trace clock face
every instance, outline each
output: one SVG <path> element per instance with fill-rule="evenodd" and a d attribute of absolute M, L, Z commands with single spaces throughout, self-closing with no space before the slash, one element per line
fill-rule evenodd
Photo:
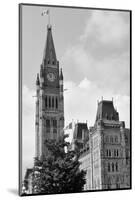
<path fill-rule="evenodd" d="M 54 73 L 48 73 L 47 75 L 47 79 L 52 82 L 56 79 L 56 77 Z"/>

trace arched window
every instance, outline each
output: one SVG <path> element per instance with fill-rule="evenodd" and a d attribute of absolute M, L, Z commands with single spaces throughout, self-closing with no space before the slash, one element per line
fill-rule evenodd
<path fill-rule="evenodd" d="M 118 137 L 116 135 L 115 137 L 115 141 L 117 144 L 118 140 Z"/>
<path fill-rule="evenodd" d="M 50 132 L 50 120 L 48 118 L 46 121 L 46 131 L 49 132 Z"/>
<path fill-rule="evenodd" d="M 114 157 L 116 157 L 116 150 L 114 150 Z"/>
<path fill-rule="evenodd" d="M 56 96 L 56 109 L 58 109 L 58 100 Z"/>
<path fill-rule="evenodd" d="M 106 136 L 106 137 L 106 141 L 108 144 L 109 140 L 108 136 Z"/>
<path fill-rule="evenodd" d="M 117 158 L 119 156 L 119 152 L 117 148 Z"/>
<path fill-rule="evenodd" d="M 110 163 L 108 163 L 108 172 L 110 172 Z"/>
<path fill-rule="evenodd" d="M 55 62 L 54 59 L 53 59 L 52 63 L 54 66 Z"/>
<path fill-rule="evenodd" d="M 112 170 L 114 173 L 114 163 L 112 163 Z"/>
<path fill-rule="evenodd" d="M 109 157 L 111 157 L 111 150 L 109 150 Z"/>
<path fill-rule="evenodd" d="M 108 155 L 108 148 L 106 151 L 106 155 L 108 158 L 109 153 Z"/>
<path fill-rule="evenodd" d="M 53 120 L 53 127 L 56 128 L 57 128 L 57 120 Z"/>
<path fill-rule="evenodd" d="M 110 140 L 110 142 L 113 143 L 113 137 L 111 135 Z"/>
<path fill-rule="evenodd" d="M 45 98 L 45 106 L 47 109 L 47 95 Z"/>
<path fill-rule="evenodd" d="M 49 95 L 49 109 L 51 106 L 51 97 Z"/>
<path fill-rule="evenodd" d="M 125 136 L 125 142 L 128 143 L 128 138 L 129 137 Z"/>
<path fill-rule="evenodd" d="M 54 108 L 54 97 L 52 97 L 52 108 Z"/>
<path fill-rule="evenodd" d="M 118 171 L 118 165 L 117 161 L 115 165 L 116 171 Z"/>

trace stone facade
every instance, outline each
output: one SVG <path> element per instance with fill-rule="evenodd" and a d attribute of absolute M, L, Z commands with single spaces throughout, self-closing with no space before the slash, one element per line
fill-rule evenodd
<path fill-rule="evenodd" d="M 98 104 L 97 114 L 96 119 L 94 126 L 90 128 L 88 133 L 89 137 L 88 137 L 87 141 L 80 150 L 81 152 L 80 160 L 81 164 L 80 168 L 87 171 L 86 180 L 86 184 L 83 190 L 91 190 L 110 189 L 129 188 L 130 186 L 130 130 L 125 128 L 125 124 L 123 121 L 119 121 L 119 116 L 118 112 L 114 109 L 113 102 L 104 100 L 99 103 Z"/>
<path fill-rule="evenodd" d="M 64 106 L 63 85 L 63 77 L 62 68 L 59 72 L 59 63 L 56 57 L 51 28 L 51 26 L 47 26 L 47 37 L 46 42 L 42 63 L 40 69 L 40 75 L 41 76 L 37 75 L 36 86 L 36 119 L 35 123 L 36 131 L 36 139 L 35 137 L 36 144 L 36 148 L 35 157 L 39 157 L 37 158 L 42 159 L 48 154 L 48 151 L 44 143 L 46 139 L 54 139 L 58 140 L 59 137 L 63 135 L 64 121 Z"/>

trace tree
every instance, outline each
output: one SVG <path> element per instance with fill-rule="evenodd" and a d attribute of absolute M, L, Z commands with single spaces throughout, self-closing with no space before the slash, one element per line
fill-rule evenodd
<path fill-rule="evenodd" d="M 45 143 L 49 151 L 49 154 L 47 158 L 46 157 L 43 161 L 39 161 L 36 157 L 35 162 L 35 164 L 33 170 L 33 192 L 36 193 L 68 193 L 79 192 L 83 190 L 83 187 L 86 181 L 85 178 L 86 172 L 82 170 L 79 169 L 80 164 L 79 159 L 79 150 L 77 149 L 74 151 L 66 151 L 65 148 L 68 149 L 69 143 L 65 141 L 66 136 L 59 138 L 59 141 L 53 140 L 49 140 L 45 141 Z"/>

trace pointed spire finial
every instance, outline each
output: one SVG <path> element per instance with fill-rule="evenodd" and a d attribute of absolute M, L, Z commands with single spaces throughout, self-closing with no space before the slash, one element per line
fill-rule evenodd
<path fill-rule="evenodd" d="M 39 74 L 37 74 L 36 85 L 40 85 Z"/>
<path fill-rule="evenodd" d="M 63 76 L 62 67 L 60 70 L 60 80 L 63 80 Z"/>
<path fill-rule="evenodd" d="M 40 68 L 40 77 L 43 77 L 43 65 L 41 63 Z"/>

